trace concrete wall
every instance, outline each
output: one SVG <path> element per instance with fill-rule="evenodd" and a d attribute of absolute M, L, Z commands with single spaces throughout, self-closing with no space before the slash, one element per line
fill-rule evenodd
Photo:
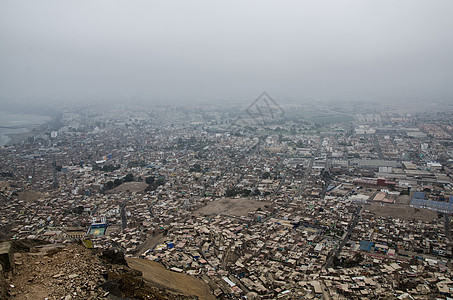
<path fill-rule="evenodd" d="M 7 293 L 6 283 L 5 274 L 4 274 L 2 265 L 0 263 L 0 299 L 6 299 L 6 291 Z"/>
<path fill-rule="evenodd" d="M 10 242 L 3 242 L 1 243 L 0 244 L 0 263 L 3 267 L 3 271 L 6 272 L 13 272 L 14 270 L 14 256 L 12 246 Z"/>

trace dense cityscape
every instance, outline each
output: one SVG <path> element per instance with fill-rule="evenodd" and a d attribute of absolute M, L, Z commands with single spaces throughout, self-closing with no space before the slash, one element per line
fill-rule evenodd
<path fill-rule="evenodd" d="M 451 296 L 453 287 L 451 225 L 450 215 L 453 211 L 452 169 L 453 165 L 453 112 L 450 104 L 434 103 L 423 109 L 371 103 L 295 103 L 275 101 L 265 93 L 249 106 L 209 105 L 136 107 L 132 106 L 62 107 L 52 120 L 23 134 L 12 136 L 11 142 L 0 149 L 0 235 L 3 240 L 37 239 L 60 245 L 80 241 L 95 249 L 120 251 L 127 256 L 158 262 L 168 270 L 197 277 L 208 286 L 213 296 L 219 298 L 276 299 L 312 298 L 333 299 L 424 299 Z"/>

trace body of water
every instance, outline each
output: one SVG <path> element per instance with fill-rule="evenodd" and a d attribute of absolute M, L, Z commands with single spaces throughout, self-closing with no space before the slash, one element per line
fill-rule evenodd
<path fill-rule="evenodd" d="M 51 120 L 52 119 L 48 116 L 28 114 L 13 113 L 5 111 L 0 111 L 0 146 L 7 144 L 10 140 L 7 134 L 17 134 L 24 133 L 29 131 L 28 126 L 39 125 Z M 18 128 L 3 128 L 5 127 L 20 127 Z"/>

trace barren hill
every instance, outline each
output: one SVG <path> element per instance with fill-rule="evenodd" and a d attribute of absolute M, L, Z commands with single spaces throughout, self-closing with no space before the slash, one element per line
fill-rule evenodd
<path fill-rule="evenodd" d="M 86 248 L 78 243 L 61 245 L 24 242 L 12 241 L 15 268 L 12 272 L 5 272 L 2 276 L 2 288 L 0 298 L 13 299 L 109 299 L 113 300 L 118 299 L 214 299 L 207 286 L 200 280 L 194 277 L 165 270 L 162 266 L 154 262 L 137 259 L 129 260 L 129 264 L 137 270 L 131 269 L 121 253 L 111 250 L 101 252 L 96 250 Z M 4 288 L 6 282 L 6 296 Z"/>

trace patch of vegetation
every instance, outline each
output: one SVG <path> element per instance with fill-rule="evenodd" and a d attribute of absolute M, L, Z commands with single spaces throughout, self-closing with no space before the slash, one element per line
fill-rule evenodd
<path fill-rule="evenodd" d="M 240 195 L 244 197 L 248 197 L 248 196 L 252 195 L 252 191 L 248 189 L 241 189 L 235 188 L 231 188 L 226 190 L 225 195 L 227 197 L 234 197 L 238 195 Z M 253 195 L 256 195 L 256 192 L 254 191 Z"/>
<path fill-rule="evenodd" d="M 352 259 L 342 258 L 340 259 L 335 256 L 333 260 L 334 267 L 351 268 L 355 267 L 360 265 L 360 264 L 364 259 L 362 254 L 360 253 L 356 253 Z"/>
<path fill-rule="evenodd" d="M 139 167 L 145 167 L 146 165 L 147 164 L 143 161 L 132 161 L 130 162 L 129 162 L 127 166 L 130 168 Z"/>
<path fill-rule="evenodd" d="M 145 180 L 145 181 L 148 185 L 148 187 L 144 190 L 147 191 L 153 191 L 157 189 L 157 187 L 158 187 L 165 184 L 165 178 L 164 176 L 160 176 L 156 179 L 153 177 L 147 177 Z"/>
<path fill-rule="evenodd" d="M 150 185 L 151 184 L 155 181 L 155 178 L 152 176 L 148 177 L 146 177 L 145 180 L 146 183 Z"/>
<path fill-rule="evenodd" d="M 189 169 L 189 172 L 202 172 L 202 170 L 200 164 L 196 163 Z"/>
<path fill-rule="evenodd" d="M 117 166 L 110 164 L 106 165 L 99 169 L 104 172 L 112 172 L 116 170 L 120 169 L 120 165 L 115 165 Z"/>
<path fill-rule="evenodd" d="M 270 177 L 270 172 L 264 172 L 262 175 L 262 179 L 269 179 Z"/>
<path fill-rule="evenodd" d="M 106 191 L 107 190 L 112 189 L 119 186 L 120 185 L 124 182 L 131 182 L 135 180 L 135 177 L 132 175 L 134 174 L 129 173 L 124 177 L 120 179 L 118 179 L 118 178 L 113 181 L 108 181 L 105 186 Z"/>

